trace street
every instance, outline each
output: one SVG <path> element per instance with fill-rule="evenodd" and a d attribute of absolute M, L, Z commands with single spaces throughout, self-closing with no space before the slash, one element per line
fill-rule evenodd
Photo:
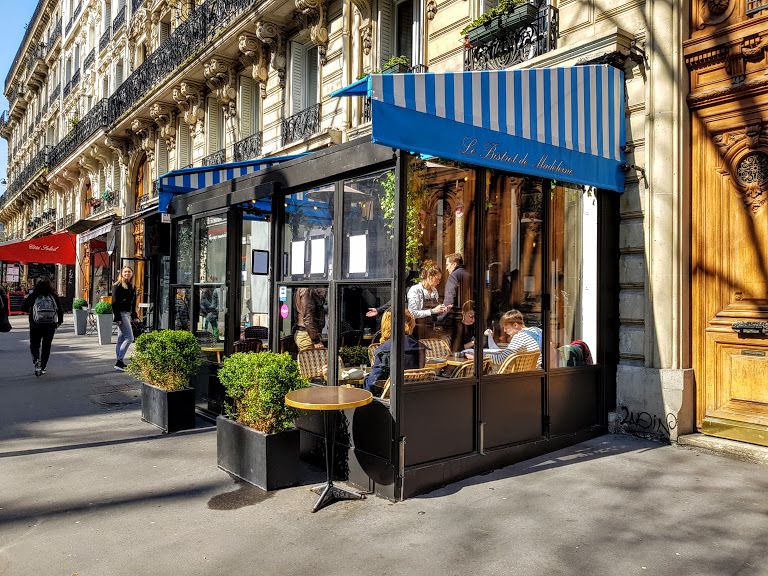
<path fill-rule="evenodd" d="M 98 345 L 95 336 L 74 336 L 70 314 L 55 338 L 47 375 L 34 378 L 25 317 L 13 317 L 14 331 L 0 335 L 0 575 L 101 576 L 173 574 L 346 575 L 495 575 L 612 574 L 749 575 L 768 574 L 768 468 L 627 436 L 605 436 L 561 451 L 463 481 L 399 504 L 373 496 L 363 501 L 338 502 L 315 514 L 309 513 L 316 496 L 307 487 L 323 479 L 323 471 L 306 466 L 303 485 L 270 493 L 236 482 L 216 467 L 216 426 L 199 417 L 196 430 L 164 436 L 140 419 L 139 386 L 130 376 L 113 371 L 114 347 Z"/>

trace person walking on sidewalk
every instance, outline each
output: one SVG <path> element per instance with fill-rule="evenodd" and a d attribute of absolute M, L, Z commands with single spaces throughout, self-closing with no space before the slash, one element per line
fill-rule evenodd
<path fill-rule="evenodd" d="M 22 303 L 21 310 L 29 314 L 30 334 L 30 349 L 35 367 L 35 375 L 39 377 L 46 372 L 47 364 L 50 354 L 52 342 L 57 327 L 63 323 L 63 309 L 61 303 L 50 282 L 47 278 L 41 278 L 36 284 L 33 290 Z"/>
<path fill-rule="evenodd" d="M 134 337 L 130 320 L 138 318 L 135 310 L 136 306 L 136 292 L 133 282 L 133 270 L 127 266 L 122 268 L 118 279 L 113 288 L 112 303 L 114 321 L 117 325 L 119 333 L 116 344 L 116 362 L 114 366 L 116 370 L 123 371 L 126 367 L 124 359 L 130 344 L 134 341 Z"/>

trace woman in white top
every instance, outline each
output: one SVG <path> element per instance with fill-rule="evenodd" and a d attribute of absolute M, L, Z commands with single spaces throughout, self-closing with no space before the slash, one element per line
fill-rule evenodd
<path fill-rule="evenodd" d="M 439 304 L 439 295 L 436 289 L 442 278 L 442 273 L 439 268 L 432 266 L 422 268 L 420 276 L 421 281 L 410 287 L 407 293 L 407 300 L 408 308 L 416 319 L 416 328 L 415 333 L 417 338 L 425 338 L 430 337 L 432 330 L 432 317 L 446 312 L 448 308 L 443 304 Z"/>

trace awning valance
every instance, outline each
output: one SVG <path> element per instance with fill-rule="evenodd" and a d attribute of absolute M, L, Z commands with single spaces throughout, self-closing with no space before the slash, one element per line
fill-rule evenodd
<path fill-rule="evenodd" d="M 68 232 L 63 232 L 0 246 L 0 261 L 13 262 L 74 265 L 76 261 L 75 242 L 75 236 Z"/>
<path fill-rule="evenodd" d="M 621 192 L 624 187 L 624 174 L 620 168 L 624 161 L 625 130 L 623 73 L 608 64 L 571 67 L 414 74 L 376 74 L 366 79 L 372 101 L 372 141 L 401 149 L 483 166 L 598 187 Z M 340 95 L 359 95 L 363 80 L 337 91 Z"/>
<path fill-rule="evenodd" d="M 175 195 L 189 193 L 213 185 L 228 181 L 260 170 L 269 168 L 278 163 L 296 158 L 306 154 L 301 154 L 271 157 L 209 166 L 180 169 L 164 174 L 158 178 L 158 213 L 167 213 L 170 203 Z"/>

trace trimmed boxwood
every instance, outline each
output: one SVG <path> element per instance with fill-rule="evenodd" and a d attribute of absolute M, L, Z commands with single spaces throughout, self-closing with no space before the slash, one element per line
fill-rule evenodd
<path fill-rule="evenodd" d="M 87 308 L 87 304 L 88 305 L 86 300 L 82 298 L 75 298 L 72 303 L 72 309 L 74 310 L 78 310 L 82 309 Z"/>
<path fill-rule="evenodd" d="M 94 308 L 94 314 L 112 314 L 113 311 L 111 303 L 104 301 L 99 301 Z"/>
<path fill-rule="evenodd" d="M 135 351 L 127 368 L 128 372 L 148 384 L 169 391 L 177 391 L 188 387 L 190 377 L 200 369 L 200 347 L 192 333 L 182 330 L 160 330 L 142 334 L 135 341 Z"/>

